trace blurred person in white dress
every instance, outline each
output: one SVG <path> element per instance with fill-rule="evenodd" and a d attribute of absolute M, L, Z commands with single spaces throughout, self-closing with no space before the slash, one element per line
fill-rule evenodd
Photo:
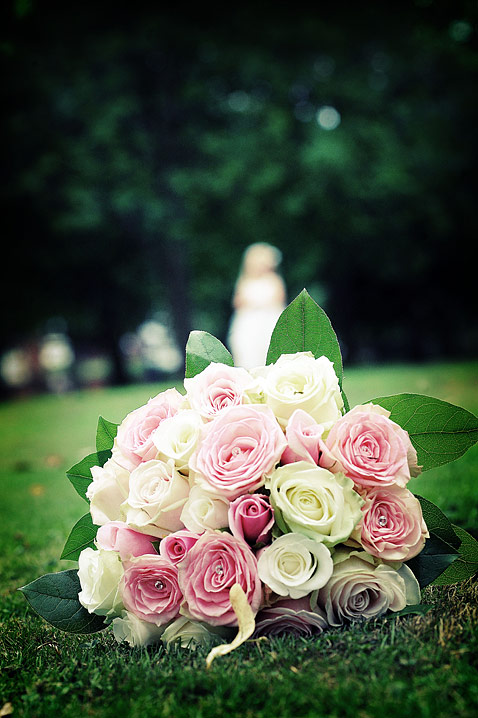
<path fill-rule="evenodd" d="M 256 243 L 249 246 L 244 253 L 242 265 L 235 287 L 233 299 L 233 314 L 229 330 L 228 343 L 236 366 L 248 369 L 265 364 L 267 352 L 273 329 L 286 304 L 286 290 L 285 285 L 278 271 L 282 256 L 280 250 L 268 243 Z"/>

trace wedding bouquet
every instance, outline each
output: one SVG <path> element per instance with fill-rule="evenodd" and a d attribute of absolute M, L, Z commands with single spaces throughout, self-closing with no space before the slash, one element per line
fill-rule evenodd
<path fill-rule="evenodd" d="M 134 646 L 179 641 L 183 647 L 215 643 L 207 662 L 252 637 L 288 634 L 309 636 L 359 620 L 426 610 L 420 603 L 420 589 L 430 583 L 454 583 L 473 575 L 477 567 L 478 543 L 462 529 L 452 525 L 439 508 L 406 488 L 409 479 L 428 469 L 458 458 L 478 439 L 478 420 L 465 410 L 434 398 L 411 394 L 375 398 L 350 410 L 342 385 L 342 362 L 338 341 L 326 315 L 304 290 L 283 312 L 274 331 L 265 365 L 249 371 L 233 365 L 232 357 L 220 341 L 205 332 L 192 332 L 187 345 L 184 393 L 170 387 L 124 417 L 119 426 L 99 417 L 96 450 L 67 473 L 71 482 L 90 509 L 72 529 L 61 558 L 78 560 L 78 568 L 42 576 L 21 589 L 35 610 L 55 627 L 78 633 L 92 633 L 111 626 L 116 639 Z"/>

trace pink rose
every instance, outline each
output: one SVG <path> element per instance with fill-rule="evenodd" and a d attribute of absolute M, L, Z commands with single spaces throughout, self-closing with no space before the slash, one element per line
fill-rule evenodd
<path fill-rule="evenodd" d="M 160 555 L 175 565 L 184 559 L 188 552 L 200 537 L 200 534 L 194 533 L 187 530 L 180 530 L 170 534 L 161 540 L 160 547 Z"/>
<path fill-rule="evenodd" d="M 417 555 L 424 548 L 425 540 L 429 535 L 423 518 L 420 502 L 408 489 L 393 485 L 374 488 L 362 493 L 365 503 L 362 507 L 363 519 L 354 530 L 352 537 L 359 541 L 367 553 L 387 561 L 406 561 Z"/>
<path fill-rule="evenodd" d="M 121 585 L 122 593 L 122 598 L 125 609 L 141 619 L 159 626 L 168 622 L 179 615 L 179 610 L 183 597 L 178 582 L 178 572 L 176 566 L 159 555 L 145 555 L 131 559 L 126 565 Z"/>
<path fill-rule="evenodd" d="M 412 475 L 418 475 L 417 456 L 407 432 L 389 418 L 390 412 L 377 405 L 369 404 L 364 406 L 357 406 L 346 414 L 334 424 L 326 440 L 323 452 L 319 460 L 321 466 L 333 472 L 343 472 L 359 486 L 370 487 L 397 484 L 404 487 Z"/>
<path fill-rule="evenodd" d="M 247 494 L 239 497 L 230 504 L 228 516 L 229 526 L 233 535 L 244 540 L 252 546 L 259 543 L 264 544 L 269 543 L 274 522 L 274 511 L 270 504 L 268 496 L 257 494 Z"/>
<path fill-rule="evenodd" d="M 176 414 L 184 398 L 176 389 L 169 389 L 150 399 L 145 405 L 129 413 L 118 428 L 116 444 L 122 455 L 123 460 L 128 464 L 125 468 L 131 470 L 141 463 L 156 458 L 157 450 L 152 438 L 152 434 L 163 420 Z"/>
<path fill-rule="evenodd" d="M 299 599 L 288 599 L 279 601 L 271 606 L 264 608 L 257 613 L 255 631 L 252 637 L 290 635 L 307 637 L 318 634 L 327 629 L 328 625 L 324 614 L 318 608 L 312 611 L 309 596 Z"/>
<path fill-rule="evenodd" d="M 190 467 L 197 475 L 195 479 L 204 482 L 205 487 L 231 500 L 242 494 L 254 491 L 265 483 L 265 474 L 271 471 L 278 462 L 286 445 L 285 438 L 280 427 L 271 410 L 266 405 L 241 405 L 225 409 L 203 428 L 203 435 L 197 454 L 192 457 Z"/>
<path fill-rule="evenodd" d="M 323 442 L 321 438 L 324 431 L 324 427 L 316 422 L 311 416 L 299 408 L 293 413 L 288 422 L 286 429 L 286 437 L 288 445 L 283 454 L 281 460 L 282 465 L 303 460 L 313 464 L 318 464 Z"/>
<path fill-rule="evenodd" d="M 237 619 L 229 599 L 230 588 L 237 582 L 243 590 L 254 613 L 256 613 L 262 599 L 262 587 L 257 571 L 257 561 L 252 551 L 245 542 L 225 532 L 205 532 L 190 550 L 183 561 L 178 564 L 179 582 L 191 618 L 211 624 L 233 626 L 237 625 Z"/>
<path fill-rule="evenodd" d="M 140 556 L 144 554 L 157 554 L 151 542 L 158 541 L 156 537 L 146 535 L 138 532 L 130 528 L 124 522 L 118 521 L 113 521 L 100 526 L 97 533 L 96 542 L 99 548 L 111 551 L 115 551 L 119 553 L 122 560 L 129 556 Z"/>
<path fill-rule="evenodd" d="M 252 387 L 253 379 L 245 369 L 237 367 L 231 367 L 221 363 L 211 363 L 201 372 L 192 378 L 185 378 L 184 384 L 191 407 L 200 413 L 203 418 L 210 420 L 225 408 L 242 404 L 244 400 L 246 389 Z"/>

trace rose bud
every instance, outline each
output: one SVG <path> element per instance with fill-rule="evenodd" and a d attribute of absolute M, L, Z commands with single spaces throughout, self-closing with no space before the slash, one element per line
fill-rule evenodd
<path fill-rule="evenodd" d="M 270 542 L 271 532 L 274 522 L 274 511 L 270 504 L 267 496 L 259 494 L 247 494 L 239 497 L 230 504 L 228 516 L 229 522 L 229 526 L 234 536 L 244 539 L 249 545 L 253 546 L 256 544 L 266 544 Z"/>

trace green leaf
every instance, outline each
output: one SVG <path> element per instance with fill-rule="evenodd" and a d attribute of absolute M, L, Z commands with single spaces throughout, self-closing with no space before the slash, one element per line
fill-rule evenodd
<path fill-rule="evenodd" d="M 78 597 L 81 587 L 76 570 L 71 569 L 64 571 L 45 575 L 19 589 L 24 595 L 34 610 L 42 617 L 55 627 L 62 630 L 75 633 L 85 634 L 97 632 L 106 628 L 104 618 L 95 614 L 91 614 L 80 604 Z"/>
<path fill-rule="evenodd" d="M 111 451 L 106 451 L 96 452 L 87 456 L 71 468 L 67 473 L 68 478 L 79 495 L 87 502 L 86 493 L 88 487 L 92 480 L 91 469 L 94 466 L 103 466 L 111 455 Z"/>
<path fill-rule="evenodd" d="M 203 371 L 210 363 L 222 363 L 230 366 L 234 366 L 233 358 L 227 349 L 217 338 L 205 331 L 192 331 L 189 336 L 186 346 L 186 369 L 185 374 L 186 378 L 191 378 Z"/>
<path fill-rule="evenodd" d="M 478 541 L 461 527 L 453 526 L 455 532 L 461 543 L 458 552 L 458 558 L 434 581 L 434 585 L 446 585 L 456 583 L 472 577 L 478 573 Z"/>
<path fill-rule="evenodd" d="M 418 495 L 415 495 L 421 505 L 423 517 L 429 531 L 453 548 L 458 549 L 460 545 L 460 541 L 455 532 L 452 524 L 445 514 L 434 504 L 430 501 Z"/>
<path fill-rule="evenodd" d="M 74 525 L 66 542 L 60 558 L 62 559 L 77 560 L 82 550 L 88 547 L 94 547 L 94 541 L 99 526 L 93 525 L 91 514 L 87 513 Z"/>
<path fill-rule="evenodd" d="M 414 394 L 401 394 L 392 396 L 376 398 L 371 400 L 373 404 L 378 404 L 391 412 L 390 418 L 408 432 L 413 445 L 417 451 L 418 463 L 424 471 L 455 460 L 467 451 L 478 439 L 478 418 L 468 411 L 462 408 L 432 397 Z"/>
<path fill-rule="evenodd" d="M 118 425 L 107 420 L 100 416 L 98 420 L 96 439 L 96 449 L 98 453 L 111 450 L 113 447 L 118 428 Z"/>
<path fill-rule="evenodd" d="M 304 289 L 284 310 L 278 320 L 273 331 L 267 355 L 266 364 L 274 363 L 283 354 L 290 354 L 298 352 L 310 351 L 316 357 L 325 356 L 332 362 L 342 391 L 343 371 L 341 352 L 339 343 L 330 321 L 326 314 Z M 349 408 L 348 402 L 343 391 L 342 392 L 346 412 Z"/>
<path fill-rule="evenodd" d="M 431 583 L 447 569 L 458 557 L 458 553 L 453 547 L 446 543 L 436 536 L 431 534 L 430 538 L 426 540 L 424 549 L 418 555 L 406 562 L 416 577 L 421 588 L 425 587 Z"/>
<path fill-rule="evenodd" d="M 427 604 L 417 604 L 415 605 L 410 605 L 397 612 L 392 612 L 386 616 L 385 615 L 385 620 L 397 617 L 409 615 L 413 614 L 418 615 L 424 615 L 430 611 L 434 606 Z"/>

